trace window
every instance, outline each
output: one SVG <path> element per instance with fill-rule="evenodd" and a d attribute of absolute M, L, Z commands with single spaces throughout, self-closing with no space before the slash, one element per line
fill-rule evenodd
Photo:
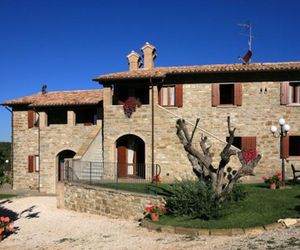
<path fill-rule="evenodd" d="M 220 89 L 220 105 L 223 105 L 230 104 L 234 105 L 234 84 L 221 84 L 219 85 Z"/>
<path fill-rule="evenodd" d="M 39 156 L 37 155 L 29 155 L 28 158 L 28 172 L 31 173 L 35 172 L 39 172 Z"/>
<path fill-rule="evenodd" d="M 300 104 L 300 82 L 284 82 L 282 83 L 281 84 L 281 104 L 285 105 L 288 104 Z"/>
<path fill-rule="evenodd" d="M 235 137 L 232 145 L 244 151 L 247 151 L 256 150 L 256 137 L 245 136 L 243 137 Z M 226 141 L 228 142 L 229 138 L 230 137 L 226 137 Z"/>
<path fill-rule="evenodd" d="M 174 85 L 172 86 L 163 86 L 161 92 L 162 90 L 162 106 L 175 106 L 175 87 Z"/>
<path fill-rule="evenodd" d="M 234 84 L 232 83 L 225 83 L 223 84 L 212 84 L 212 106 L 227 105 L 232 105 L 241 106 L 242 104 L 242 85 L 239 83 Z"/>
<path fill-rule="evenodd" d="M 39 116 L 36 112 L 32 110 L 28 110 L 28 128 L 39 127 Z"/>
<path fill-rule="evenodd" d="M 76 124 L 83 124 L 87 126 L 90 125 L 95 125 L 97 122 L 97 108 L 79 108 L 74 111 L 76 114 Z"/>
<path fill-rule="evenodd" d="M 142 86 L 122 85 L 116 85 L 114 86 L 113 95 L 113 105 L 123 105 L 125 102 L 129 97 L 133 97 L 137 99 L 141 102 L 142 106 L 144 104 L 149 104 L 149 86 L 147 85 Z"/>
<path fill-rule="evenodd" d="M 284 157 L 293 156 L 300 156 L 300 136 L 288 136 L 284 138 L 283 145 L 283 151 Z"/>
<path fill-rule="evenodd" d="M 39 162 L 40 164 L 39 160 L 39 156 L 37 155 L 35 155 L 35 172 L 39 172 Z"/>
<path fill-rule="evenodd" d="M 300 103 L 300 83 L 290 83 L 289 86 L 289 103 Z"/>
<path fill-rule="evenodd" d="M 48 121 L 48 126 L 54 124 L 67 124 L 67 110 L 65 109 L 54 109 L 56 110 L 51 110 L 47 111 Z"/>
<path fill-rule="evenodd" d="M 176 84 L 174 85 L 164 85 L 160 87 L 158 87 L 158 101 L 159 105 L 167 107 L 182 107 L 183 105 L 183 85 L 181 84 Z"/>

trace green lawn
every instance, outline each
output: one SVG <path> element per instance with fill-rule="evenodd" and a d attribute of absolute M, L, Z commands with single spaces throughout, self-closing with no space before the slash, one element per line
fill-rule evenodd
<path fill-rule="evenodd" d="M 5 194 L 0 194 L 0 201 L 2 199 L 6 199 L 10 198 L 15 197 L 15 195 Z"/>
<path fill-rule="evenodd" d="M 205 220 L 195 219 L 184 217 L 162 216 L 160 219 L 159 224 L 185 227 L 217 229 L 218 228 L 243 228 L 266 225 L 276 222 L 278 219 L 291 217 L 294 218 L 300 218 L 300 185 L 296 186 L 289 186 L 285 189 L 270 190 L 264 185 L 245 185 L 248 195 L 245 200 L 234 204 L 224 210 L 224 216 L 218 219 L 214 219 L 206 221 Z"/>
<path fill-rule="evenodd" d="M 194 219 L 186 217 L 175 217 L 170 215 L 161 217 L 158 223 L 160 224 L 196 228 L 207 228 L 211 229 L 216 228 L 231 228 L 240 227 L 244 228 L 264 225 L 276 222 L 278 219 L 291 217 L 294 218 L 300 218 L 300 185 L 293 185 L 289 186 L 285 189 L 269 190 L 265 184 L 244 184 L 245 188 L 248 194 L 245 200 L 238 203 L 234 203 L 224 210 L 224 216 L 218 219 L 214 219 L 207 221 L 199 219 Z M 118 185 L 110 183 L 100 184 L 98 186 L 134 192 L 152 194 L 157 194 L 157 189 L 152 184 L 142 183 L 118 183 Z M 158 187 L 166 187 L 168 184 L 159 184 Z"/>

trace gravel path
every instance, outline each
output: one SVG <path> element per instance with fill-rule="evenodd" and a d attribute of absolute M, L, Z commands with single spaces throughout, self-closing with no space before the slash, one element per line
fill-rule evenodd
<path fill-rule="evenodd" d="M 26 197 L 0 201 L 0 209 L 1 213 L 5 211 L 18 216 L 13 226 L 17 227 L 16 233 L 3 240 L 0 244 L 0 249 L 73 249 L 142 249 L 146 250 L 151 249 L 246 249 L 300 249 L 300 224 L 288 229 L 283 229 L 265 233 L 258 236 L 249 236 L 229 237 L 225 236 L 203 237 L 196 237 L 153 232 L 149 232 L 147 229 L 139 227 L 138 222 L 118 219 L 112 219 L 105 217 L 96 215 L 86 214 L 56 208 L 56 197 Z"/>

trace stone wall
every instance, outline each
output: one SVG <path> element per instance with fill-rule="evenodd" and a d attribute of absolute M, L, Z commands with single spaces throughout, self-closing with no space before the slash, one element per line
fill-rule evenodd
<path fill-rule="evenodd" d="M 14 172 L 13 189 L 38 189 L 42 192 L 54 194 L 56 191 L 56 186 L 58 179 L 58 154 L 64 150 L 71 150 L 77 153 L 83 144 L 87 143 L 87 137 L 94 130 L 97 132 L 101 126 L 100 122 L 97 123 L 100 125 L 86 126 L 79 124 L 75 125 L 72 115 L 73 112 L 68 112 L 68 124 L 61 124 L 46 126 L 45 120 L 41 120 L 41 125 L 40 129 L 36 127 L 32 128 L 28 128 L 27 119 L 28 119 L 27 110 L 14 110 L 14 119 L 13 123 L 14 139 Z M 28 155 L 40 155 L 40 171 L 31 173 L 28 172 Z M 99 157 L 102 158 L 102 152 L 101 145 L 99 145 L 99 140 L 101 141 L 102 134 L 100 132 L 95 146 L 99 152 Z M 45 117 L 44 112 L 40 112 L 41 117 Z M 96 158 L 97 153 L 95 148 L 94 152 Z"/>
<path fill-rule="evenodd" d="M 13 118 L 13 130 L 14 134 L 13 136 L 14 140 L 13 155 L 13 168 L 13 189 L 38 189 L 39 174 L 38 172 L 28 173 L 28 155 L 39 155 L 38 142 L 38 128 L 32 128 L 28 129 L 28 120 L 27 111 L 14 111 Z"/>
<path fill-rule="evenodd" d="M 162 172 L 161 177 L 163 181 L 171 181 L 192 175 L 191 166 L 187 159 L 186 154 L 176 135 L 176 115 L 194 123 L 199 116 L 200 120 L 200 126 L 220 139 L 219 141 L 208 135 L 211 144 L 215 162 L 219 161 L 219 153 L 225 144 L 220 141 L 226 141 L 227 133 L 227 115 L 231 117 L 232 125 L 237 128 L 236 132 L 236 136 L 256 136 L 257 140 L 257 148 L 263 157 L 256 170 L 257 176 L 249 179 L 251 182 L 260 179 L 262 175 L 273 174 L 280 169 L 281 165 L 279 157 L 279 138 L 274 138 L 270 131 L 271 125 L 277 125 L 279 117 L 284 117 L 291 126 L 290 135 L 300 135 L 300 128 L 299 124 L 300 116 L 300 106 L 286 106 L 280 105 L 280 82 L 266 82 L 252 83 L 242 83 L 242 106 L 226 106 L 212 107 L 211 102 L 211 84 L 183 84 L 183 108 L 173 107 L 162 109 L 157 105 L 157 88 L 154 89 L 155 115 L 154 119 L 155 127 L 155 140 L 154 144 L 155 152 L 155 163 L 161 164 Z M 126 118 L 121 105 L 111 105 L 111 98 L 112 94 L 110 88 L 104 87 L 104 161 L 112 162 L 116 162 L 116 147 L 115 143 L 118 138 L 125 134 L 133 134 L 138 136 L 144 140 L 146 149 L 146 163 L 151 163 L 151 103 L 142 107 L 137 109 L 130 119 Z M 206 133 L 198 129 L 194 142 L 197 147 L 201 133 Z M 236 156 L 229 165 L 234 168 L 239 166 Z M 290 162 L 299 161 L 299 157 L 289 158 Z M 268 90 L 261 93 L 260 88 Z M 287 166 L 288 176 L 291 168 Z M 191 130 L 193 126 L 189 126 Z"/>
<path fill-rule="evenodd" d="M 58 207 L 62 207 L 76 211 L 96 214 L 103 215 L 115 218 L 135 219 L 137 220 L 143 218 L 144 209 L 148 201 L 150 201 L 154 204 L 160 204 L 163 200 L 161 197 L 116 190 L 107 189 L 98 187 L 72 183 L 64 183 L 64 193 L 63 195 L 59 193 L 57 195 L 61 198 L 62 196 L 64 200 L 64 204 L 58 204 Z"/>

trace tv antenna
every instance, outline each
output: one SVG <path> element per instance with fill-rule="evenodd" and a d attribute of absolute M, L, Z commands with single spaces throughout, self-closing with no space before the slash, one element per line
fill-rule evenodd
<path fill-rule="evenodd" d="M 251 62 L 251 58 L 253 54 L 252 49 L 252 42 L 253 38 L 252 31 L 252 27 L 251 23 L 247 22 L 247 23 L 238 24 L 238 26 L 243 27 L 247 33 L 241 33 L 241 35 L 249 37 L 248 38 L 248 50 L 246 54 L 242 57 L 238 57 L 243 61 L 244 64 L 249 64 Z"/>

